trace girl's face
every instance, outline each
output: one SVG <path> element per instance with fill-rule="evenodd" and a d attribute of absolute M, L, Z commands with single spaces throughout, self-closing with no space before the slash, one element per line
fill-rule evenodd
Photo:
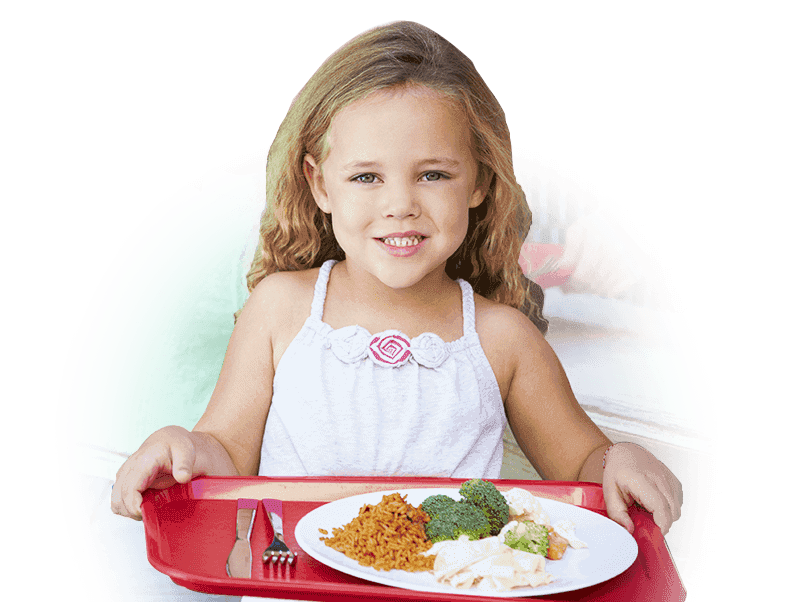
<path fill-rule="evenodd" d="M 469 208 L 477 207 L 483 200 L 486 189 L 477 183 L 478 167 L 474 157 L 468 123 L 461 110 L 438 93 L 426 88 L 414 87 L 373 93 L 341 110 L 333 120 L 328 136 L 329 154 L 321 166 L 307 155 L 303 167 L 317 205 L 325 212 L 331 214 L 334 233 L 347 258 L 348 270 L 359 270 L 396 289 L 411 287 L 430 275 L 443 277 L 446 262 L 460 246 L 467 232 Z"/>

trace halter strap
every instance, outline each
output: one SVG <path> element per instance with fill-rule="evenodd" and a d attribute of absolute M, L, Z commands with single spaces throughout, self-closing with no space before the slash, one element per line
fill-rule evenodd
<path fill-rule="evenodd" d="M 327 260 L 321 267 L 315 286 L 311 309 L 311 317 L 321 322 L 323 314 L 329 280 L 331 271 L 337 260 Z M 476 322 L 474 296 L 474 292 L 470 284 L 462 279 L 458 279 L 457 282 L 461 289 L 462 297 L 463 332 L 465 337 L 476 334 Z"/>

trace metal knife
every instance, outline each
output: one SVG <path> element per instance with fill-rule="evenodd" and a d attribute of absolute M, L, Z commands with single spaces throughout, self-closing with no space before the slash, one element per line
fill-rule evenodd
<path fill-rule="evenodd" d="M 252 556 L 250 539 L 259 500 L 242 498 L 237 501 L 236 528 L 236 539 L 226 562 L 226 571 L 229 577 L 244 578 L 251 578 Z"/>

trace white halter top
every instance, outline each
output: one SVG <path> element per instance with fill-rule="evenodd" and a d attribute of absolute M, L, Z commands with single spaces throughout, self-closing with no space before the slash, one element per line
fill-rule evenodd
<path fill-rule="evenodd" d="M 273 396 L 263 438 L 259 474 L 267 476 L 440 476 L 458 478 L 499 478 L 502 463 L 505 412 L 497 381 L 480 344 L 476 330 L 473 290 L 467 282 L 458 279 L 462 292 L 463 337 L 448 343 L 435 334 L 425 333 L 413 339 L 394 329 L 372 335 L 357 324 L 335 330 L 322 320 L 329 276 L 335 261 L 327 261 L 320 269 L 309 317 L 280 360 L 274 377 Z"/>

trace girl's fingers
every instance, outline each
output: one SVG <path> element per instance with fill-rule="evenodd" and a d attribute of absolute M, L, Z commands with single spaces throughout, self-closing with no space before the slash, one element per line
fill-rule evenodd
<path fill-rule="evenodd" d="M 119 492 L 116 501 L 112 495 L 112 512 L 137 520 L 141 520 L 142 491 L 146 490 L 162 471 L 163 461 L 155 465 L 152 458 L 146 460 L 134 454 L 123 466 L 118 473 L 112 494 Z"/>
<path fill-rule="evenodd" d="M 681 483 L 670 471 L 665 475 L 652 475 L 651 479 L 661 496 L 665 500 L 666 507 L 664 511 L 669 517 L 671 523 L 677 521 L 680 517 L 681 508 L 683 501 L 683 495 Z M 666 531 L 662 529 L 662 533 L 666 534 Z"/>
<path fill-rule="evenodd" d="M 607 452 L 607 462 L 604 473 L 604 492 L 609 517 L 627 527 L 632 524 L 627 510 L 631 503 L 636 502 L 652 514 L 654 521 L 664 535 L 668 532 L 673 522 L 678 520 L 683 499 L 683 494 L 680 482 L 670 470 L 647 451 L 635 444 L 624 443 L 616 445 Z"/>
<path fill-rule="evenodd" d="M 178 440 L 166 445 L 157 445 L 149 447 L 146 451 L 140 451 L 131 456 L 118 473 L 116 482 L 112 492 L 111 508 L 113 512 L 141 521 L 142 492 L 150 488 L 166 488 L 177 482 L 187 482 L 191 479 L 195 456 L 194 446 L 187 440 Z"/>
<path fill-rule="evenodd" d="M 660 480 L 656 481 L 660 491 L 668 503 L 672 522 L 677 521 L 680 517 L 683 500 L 683 495 L 681 483 L 672 474 L 666 481 Z"/>
<path fill-rule="evenodd" d="M 132 473 L 132 466 L 130 458 L 118 471 L 116 480 L 112 488 L 111 505 L 112 512 L 124 516 L 138 520 L 141 520 L 140 504 L 141 504 L 141 494 L 138 493 L 135 486 L 131 487 L 131 481 L 137 481 L 136 477 Z"/>
<path fill-rule="evenodd" d="M 171 473 L 175 480 L 180 483 L 186 483 L 190 481 L 194 473 L 194 468 L 196 457 L 196 452 L 194 444 L 188 438 L 172 443 L 169 450 L 170 456 Z"/>
<path fill-rule="evenodd" d="M 676 514 L 677 506 L 671 494 L 663 489 L 658 478 L 644 478 L 631 481 L 632 489 L 630 493 L 630 498 L 652 514 L 655 523 L 661 531 L 662 535 L 666 535 L 672 524 L 677 519 Z"/>
<path fill-rule="evenodd" d="M 644 508 L 652 513 L 655 524 L 660 528 L 662 535 L 666 535 L 673 521 L 672 514 L 672 510 L 669 504 L 660 491 L 656 490 L 653 495 L 649 496 L 651 501 L 648 508 L 648 504 L 640 503 Z"/>
<path fill-rule="evenodd" d="M 634 529 L 634 525 L 632 520 L 629 515 L 628 510 L 630 502 L 618 487 L 613 486 L 610 494 L 605 496 L 606 509 L 608 517 L 624 527 L 629 533 L 633 533 Z"/>
<path fill-rule="evenodd" d="M 151 435 L 139 449 L 126 460 L 117 473 L 111 496 L 111 510 L 115 513 L 141 521 L 142 493 L 149 488 L 164 488 L 173 485 L 177 482 L 186 483 L 194 476 L 196 457 L 196 449 L 189 433 L 181 427 L 167 427 Z"/>
<path fill-rule="evenodd" d="M 633 533 L 634 528 L 632 520 L 628 513 L 628 508 L 632 501 L 623 488 L 620 487 L 612 471 L 611 462 L 605 467 L 603 475 L 603 491 L 607 514 L 609 518 L 621 525 L 630 533 Z M 609 449 L 607 453 L 609 461 L 612 460 Z"/>
<path fill-rule="evenodd" d="M 132 491 L 125 502 L 125 507 L 126 511 L 124 515 L 135 520 L 142 520 L 141 508 L 142 496 L 138 491 Z"/>

